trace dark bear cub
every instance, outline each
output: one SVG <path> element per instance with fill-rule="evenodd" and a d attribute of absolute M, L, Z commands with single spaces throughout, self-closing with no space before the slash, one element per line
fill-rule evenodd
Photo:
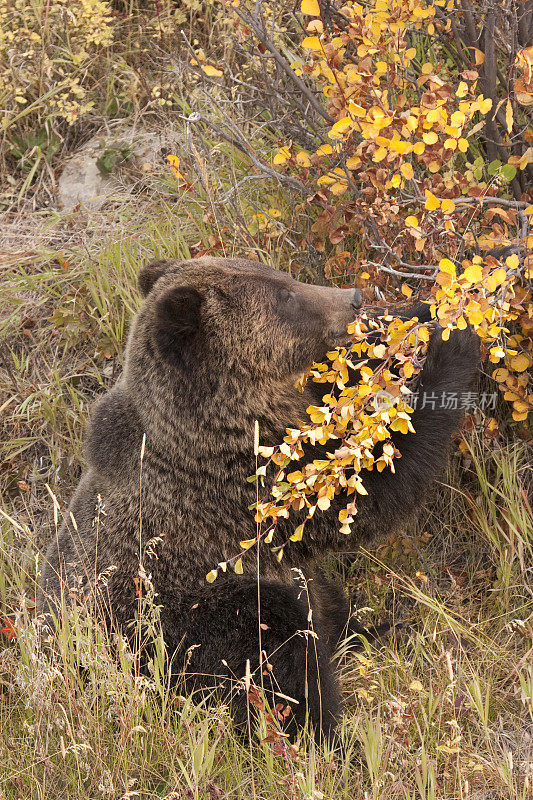
<path fill-rule="evenodd" d="M 151 576 L 166 644 L 176 675 L 185 670 L 193 686 L 207 687 L 251 672 L 253 680 L 266 686 L 271 704 L 290 703 L 293 723 L 303 724 L 308 713 L 317 735 L 333 735 L 341 704 L 330 656 L 347 621 L 348 607 L 342 590 L 328 582 L 316 567 L 327 552 L 349 550 L 400 527 L 419 507 L 431 483 L 444 466 L 450 440 L 460 421 L 461 410 L 437 406 L 417 409 L 412 417 L 416 433 L 394 437 L 401 454 L 395 473 L 371 471 L 362 476 L 368 495 L 361 497 L 351 537 L 339 533 L 338 512 L 342 499 L 308 522 L 302 542 L 292 542 L 280 564 L 266 545 L 259 550 L 260 580 L 257 586 L 255 557 L 244 558 L 244 574 L 223 573 L 214 584 L 205 583 L 206 572 L 239 553 L 239 540 L 255 538 L 256 526 L 250 507 L 255 501 L 256 487 L 245 479 L 255 472 L 254 429 L 258 421 L 262 445 L 281 443 L 286 428 L 305 419 L 305 408 L 319 399 L 325 387 L 309 382 L 302 396 L 294 386 L 299 373 L 347 339 L 346 326 L 355 318 L 362 299 L 358 291 L 305 285 L 265 265 L 238 259 L 203 258 L 186 262 L 158 261 L 142 269 L 138 280 L 144 299 L 130 330 L 122 378 L 94 407 L 87 436 L 87 467 L 59 532 L 48 547 L 41 582 L 40 609 L 58 612 L 62 598 L 93 597 L 111 622 L 128 632 L 139 608 L 139 566 Z M 477 368 L 478 339 L 467 331 L 453 333 L 448 342 L 434 335 L 418 389 L 434 395 L 468 390 Z M 232 702 L 236 720 L 244 724 L 247 714 L 246 694 L 237 691 Z M 280 522 L 280 542 L 288 537 L 301 520 L 297 514 Z"/>

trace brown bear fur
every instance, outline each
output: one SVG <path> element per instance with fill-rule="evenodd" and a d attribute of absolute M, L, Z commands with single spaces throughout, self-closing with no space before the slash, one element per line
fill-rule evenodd
<path fill-rule="evenodd" d="M 266 266 L 239 259 L 203 258 L 188 262 L 158 261 L 142 269 L 138 282 L 145 299 L 131 326 L 122 378 L 94 407 L 87 436 L 87 467 L 60 530 L 48 548 L 42 573 L 40 608 L 58 611 L 63 592 L 68 599 L 94 593 L 112 621 L 126 631 L 139 606 L 139 563 L 152 578 L 167 648 L 177 673 L 187 652 L 187 673 L 195 675 L 196 686 L 212 686 L 214 676 L 243 678 L 248 660 L 256 682 L 260 683 L 258 631 L 271 667 L 268 680 L 274 704 L 277 690 L 290 698 L 295 721 L 304 723 L 307 711 L 317 732 L 331 735 L 341 706 L 330 656 L 347 618 L 347 607 L 343 592 L 326 581 L 316 567 L 327 552 L 354 550 L 359 543 L 390 533 L 416 512 L 435 476 L 442 470 L 451 438 L 462 412 L 442 409 L 416 411 L 412 419 L 416 433 L 394 438 L 402 454 L 393 472 L 365 472 L 362 479 L 369 495 L 361 497 L 351 537 L 340 534 L 337 514 L 343 498 L 307 523 L 303 540 L 289 545 L 280 564 L 267 545 L 260 549 L 260 620 L 255 555 L 244 558 L 244 574 L 223 573 L 214 584 L 206 583 L 205 574 L 240 551 L 239 540 L 255 538 L 257 528 L 250 507 L 256 500 L 256 486 L 245 479 L 255 472 L 254 427 L 257 419 L 262 445 L 281 443 L 287 426 L 297 426 L 310 402 L 317 402 L 325 387 L 310 382 L 302 395 L 293 385 L 299 373 L 346 338 L 346 326 L 356 315 L 359 292 L 306 285 Z M 420 381 L 422 390 L 436 393 L 467 390 L 476 371 L 478 348 L 472 333 L 455 332 L 446 344 L 435 335 Z M 298 514 L 279 523 L 279 542 L 284 541 L 299 522 Z M 246 696 L 241 691 L 232 702 L 238 722 L 246 720 Z M 312 611 L 310 622 L 308 595 L 301 587 L 292 568 L 299 568 L 309 581 Z M 305 634 L 311 625 L 318 638 Z"/>

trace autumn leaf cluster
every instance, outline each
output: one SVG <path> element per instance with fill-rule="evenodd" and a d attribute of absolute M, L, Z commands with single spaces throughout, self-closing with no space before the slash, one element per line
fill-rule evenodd
<path fill-rule="evenodd" d="M 453 72 L 437 37 L 450 29 L 452 15 L 461 13 L 452 0 L 375 0 L 345 3 L 341 9 L 342 23 L 325 25 L 317 0 L 302 0 L 307 35 L 301 43 L 305 56 L 292 67 L 313 81 L 320 90 L 331 121 L 324 142 L 313 152 L 302 151 L 289 142 L 274 155 L 273 163 L 315 187 L 311 201 L 321 209 L 314 227 L 316 249 L 334 251 L 327 263 L 334 278 L 336 255 L 341 272 L 346 270 L 346 243 L 360 236 L 365 252 L 352 265 L 352 275 L 363 285 L 369 279 L 383 286 L 383 274 L 411 280 L 401 288 L 410 297 L 413 287 L 436 282 L 428 297 L 447 338 L 452 328 L 472 325 L 482 340 L 489 363 L 504 363 L 493 375 L 513 403 L 513 419 L 522 422 L 533 407 L 531 380 L 533 303 L 531 291 L 533 268 L 533 236 L 529 230 L 533 210 L 531 190 L 518 200 L 509 200 L 509 184 L 533 162 L 532 145 L 502 161 L 484 162 L 478 139 L 488 119 L 503 113 L 509 133 L 520 120 L 525 143 L 533 143 L 533 131 L 528 111 L 533 104 L 533 47 L 521 49 L 512 58 L 508 96 L 501 99 L 497 106 L 479 90 L 485 54 L 471 47 L 471 63 L 458 74 Z M 498 249 L 514 244 L 516 252 L 498 263 Z"/>

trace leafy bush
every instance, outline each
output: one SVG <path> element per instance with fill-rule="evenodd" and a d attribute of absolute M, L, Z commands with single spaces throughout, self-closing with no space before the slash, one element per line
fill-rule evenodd
<path fill-rule="evenodd" d="M 304 54 L 289 64 L 276 42 L 275 23 L 266 24 L 266 6 L 234 4 L 247 36 L 253 34 L 284 71 L 292 70 L 294 85 L 303 90 L 313 110 L 312 131 L 319 144 L 314 150 L 289 141 L 279 148 L 272 161 L 318 211 L 308 245 L 327 255 L 326 277 L 343 279 L 347 272 L 363 287 L 369 282 L 410 298 L 416 285 L 428 303 L 446 341 L 453 329 L 471 326 L 480 338 L 494 377 L 512 406 L 512 419 L 524 423 L 533 409 L 532 367 L 533 363 L 533 235 L 529 234 L 533 195 L 521 172 L 529 174 L 533 158 L 533 129 L 526 113 L 533 100 L 531 77 L 533 48 L 516 46 L 505 51 L 510 79 L 506 97 L 500 99 L 492 78 L 496 63 L 483 67 L 494 45 L 486 42 L 487 54 L 475 47 L 460 53 L 463 62 L 460 68 L 446 47 L 454 16 L 464 17 L 452 0 L 421 2 L 413 0 L 347 0 L 340 10 L 314 0 L 301 0 L 307 35 L 300 44 Z M 352 326 L 353 345 L 328 354 L 328 363 L 313 365 L 313 380 L 332 384 L 320 407 L 310 406 L 308 423 L 289 431 L 280 446 L 258 449 L 276 469 L 271 498 L 257 498 L 258 539 L 272 543 L 278 517 L 286 517 L 291 509 L 307 509 L 308 517 L 329 507 L 335 493 L 347 493 L 346 508 L 339 513 L 340 531 L 348 534 L 357 508 L 356 493 L 366 493 L 359 475 L 361 469 L 394 469 L 393 458 L 398 454 L 389 432 L 412 430 L 407 382 L 421 371 L 430 335 L 428 326 L 403 321 L 385 310 L 381 319 L 364 317 Z M 505 108 L 505 147 L 514 152 L 504 160 L 489 160 L 497 110 Z M 304 444 L 332 442 L 326 458 L 303 465 Z M 361 373 L 358 384 L 349 386 L 349 367 Z M 305 525 L 298 526 L 291 539 L 301 540 Z M 262 483 L 267 467 L 262 465 L 256 476 Z M 257 541 L 248 539 L 240 545 L 247 550 Z M 479 84 L 490 89 L 491 97 L 481 93 Z M 323 105 L 317 108 L 317 92 L 322 93 Z M 375 402 L 385 392 L 389 403 Z M 279 559 L 285 545 L 275 547 Z"/>

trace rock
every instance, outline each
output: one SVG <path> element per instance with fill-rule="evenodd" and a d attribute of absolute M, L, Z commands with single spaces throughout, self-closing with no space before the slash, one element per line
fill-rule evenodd
<path fill-rule="evenodd" d="M 60 209 L 70 211 L 79 205 L 96 209 L 101 207 L 115 186 L 115 182 L 108 177 L 104 177 L 100 172 L 96 163 L 99 156 L 90 151 L 83 150 L 70 158 L 64 167 L 58 182 L 57 200 Z"/>
<path fill-rule="evenodd" d="M 119 192 L 123 194 L 127 188 L 114 177 L 115 168 L 125 164 L 137 166 L 144 173 L 148 173 L 162 160 L 161 151 L 164 143 L 162 135 L 133 128 L 129 128 L 115 133 L 96 136 L 85 144 L 66 161 L 58 181 L 57 194 L 57 205 L 60 210 L 71 211 L 78 205 L 91 210 L 99 210 L 109 197 Z"/>

